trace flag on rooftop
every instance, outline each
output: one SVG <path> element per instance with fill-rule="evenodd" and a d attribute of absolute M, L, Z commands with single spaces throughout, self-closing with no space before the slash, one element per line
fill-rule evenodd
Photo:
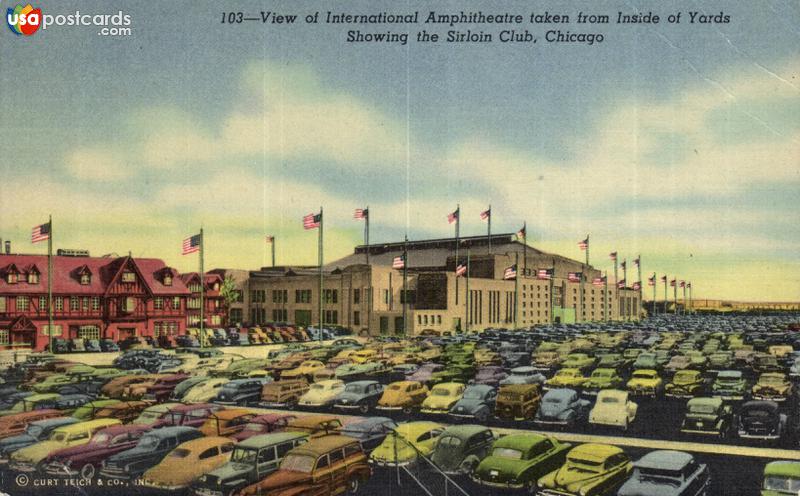
<path fill-rule="evenodd" d="M 547 280 L 552 279 L 553 271 L 553 269 L 549 269 L 545 268 L 543 269 L 541 268 L 537 270 L 537 277 L 538 279 Z"/>
<path fill-rule="evenodd" d="M 681 280 L 680 283 L 680 287 L 685 289 L 686 285 L 685 281 Z"/>
<path fill-rule="evenodd" d="M 447 219 L 449 224 L 450 223 L 451 224 L 455 222 L 459 219 L 459 209 L 456 209 L 456 210 L 448 214 Z"/>
<path fill-rule="evenodd" d="M 648 278 L 648 286 L 655 286 L 656 282 L 656 278 L 655 273 L 654 275 Z"/>
<path fill-rule="evenodd" d="M 612 261 L 616 261 L 617 259 L 617 252 L 615 251 L 610 253 L 609 256 Z"/>
<path fill-rule="evenodd" d="M 660 280 L 662 283 L 666 283 L 667 281 L 667 275 L 665 275 L 661 277 Z"/>
<path fill-rule="evenodd" d="M 273 235 L 267 235 L 265 238 L 266 243 L 274 243 L 274 239 L 275 239 Z"/>
<path fill-rule="evenodd" d="M 637 281 L 635 283 L 634 281 L 632 288 L 634 289 L 632 290 L 639 291 L 641 288 L 641 282 Z"/>
<path fill-rule="evenodd" d="M 459 277 L 465 275 L 467 271 L 467 268 L 466 263 L 462 262 L 457 265 L 455 272 L 456 276 Z"/>
<path fill-rule="evenodd" d="M 580 282 L 582 277 L 582 273 L 578 272 L 569 272 L 568 275 L 568 281 L 571 282 Z"/>
<path fill-rule="evenodd" d="M 517 277 L 517 269 L 516 265 L 512 265 L 512 266 L 505 269 L 504 274 L 504 278 L 505 280 L 514 279 Z"/>
<path fill-rule="evenodd" d="M 526 226 L 524 226 L 518 230 L 516 234 L 518 238 L 525 238 L 526 236 Z"/>
<path fill-rule="evenodd" d="M 405 255 L 401 255 L 393 258 L 393 262 L 392 267 L 394 269 L 401 269 L 405 268 Z"/>
<path fill-rule="evenodd" d="M 490 218 L 491 214 L 491 209 L 487 209 L 487 210 L 481 212 L 480 215 L 480 219 L 482 220 L 486 220 Z"/>
<path fill-rule="evenodd" d="M 621 264 L 620 265 L 623 270 L 625 270 L 627 266 L 626 261 L 627 260 L 623 260 Z"/>
<path fill-rule="evenodd" d="M 606 281 L 606 277 L 597 277 L 593 279 L 592 284 L 595 286 L 601 287 L 605 285 Z"/>
<path fill-rule="evenodd" d="M 676 285 L 676 279 L 672 279 L 670 282 L 670 286 L 673 287 L 677 286 Z"/>
<path fill-rule="evenodd" d="M 633 260 L 633 264 L 637 267 L 641 266 L 640 265 L 640 256 L 637 257 L 637 258 Z"/>
<path fill-rule="evenodd" d="M 617 287 L 620 289 L 624 289 L 626 286 L 626 281 L 624 278 L 617 283 Z"/>
<path fill-rule="evenodd" d="M 51 226 L 50 222 L 44 224 L 36 226 L 32 229 L 32 233 L 31 242 L 36 243 L 50 239 Z"/>
<path fill-rule="evenodd" d="M 202 240 L 201 234 L 197 234 L 189 237 L 183 240 L 182 249 L 182 255 L 187 255 L 199 251 Z"/>
<path fill-rule="evenodd" d="M 316 214 L 312 213 L 303 217 L 303 225 L 304 229 L 308 230 L 312 229 L 319 228 L 322 220 L 322 214 L 320 213 Z"/>
<path fill-rule="evenodd" d="M 585 239 L 579 242 L 578 243 L 580 250 L 583 251 L 587 250 L 589 245 L 589 238 L 588 235 Z"/>
<path fill-rule="evenodd" d="M 368 218 L 369 213 L 367 209 L 356 208 L 354 214 L 354 219 L 364 219 Z"/>

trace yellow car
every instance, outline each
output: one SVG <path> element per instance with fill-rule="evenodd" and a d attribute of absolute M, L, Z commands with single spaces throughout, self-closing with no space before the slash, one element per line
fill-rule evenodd
<path fill-rule="evenodd" d="M 641 369 L 635 371 L 626 386 L 631 393 L 636 395 L 649 396 L 655 397 L 661 393 L 664 387 L 663 382 L 656 370 L 648 369 Z"/>
<path fill-rule="evenodd" d="M 422 402 L 421 409 L 421 413 L 447 414 L 455 403 L 459 401 L 462 397 L 466 386 L 463 383 L 451 382 L 449 383 L 441 383 L 434 386 L 426 399 Z"/>
<path fill-rule="evenodd" d="M 393 432 L 389 434 L 379 446 L 371 453 L 369 462 L 379 466 L 403 466 L 408 465 L 416 461 L 418 452 L 427 457 L 432 453 L 439 435 L 443 432 L 444 427 L 438 423 L 426 421 L 417 421 L 399 425 Z"/>
<path fill-rule="evenodd" d="M 309 379 L 313 376 L 315 372 L 325 369 L 326 367 L 324 363 L 318 360 L 305 360 L 298 367 L 285 371 L 281 373 L 281 379 L 297 379 L 304 378 Z"/>
<path fill-rule="evenodd" d="M 195 439 L 182 443 L 173 450 L 158 464 L 145 472 L 142 478 L 142 485 L 168 491 L 175 491 L 187 488 L 191 482 L 206 473 L 210 472 L 228 462 L 234 447 L 234 442 L 229 438 L 214 436 Z"/>
<path fill-rule="evenodd" d="M 583 375 L 580 369 L 574 368 L 565 368 L 559 370 L 554 376 L 546 381 L 547 388 L 577 388 L 582 386 L 589 379 Z"/>
<path fill-rule="evenodd" d="M 377 406 L 378 410 L 401 410 L 407 414 L 411 413 L 414 409 L 420 407 L 429 394 L 428 388 L 422 383 L 415 381 L 398 381 L 390 384 L 385 388 Z"/>
<path fill-rule="evenodd" d="M 16 451 L 10 457 L 9 469 L 19 472 L 32 472 L 39 469 L 38 465 L 43 461 L 53 452 L 65 448 L 87 444 L 96 431 L 108 427 L 121 424 L 119 419 L 96 419 L 72 424 L 55 429 L 47 439 Z"/>
<path fill-rule="evenodd" d="M 374 349 L 363 349 L 357 351 L 350 356 L 350 359 L 355 363 L 359 364 L 363 363 L 370 362 L 377 360 L 379 355 L 378 351 Z"/>

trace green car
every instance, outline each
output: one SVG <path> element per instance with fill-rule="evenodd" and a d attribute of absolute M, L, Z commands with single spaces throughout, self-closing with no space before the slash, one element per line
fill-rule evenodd
<path fill-rule="evenodd" d="M 71 415 L 71 416 L 80 420 L 89 420 L 94 418 L 95 413 L 105 407 L 120 403 L 122 401 L 115 399 L 107 399 L 103 400 L 96 400 L 85 404 L 77 408 Z"/>
<path fill-rule="evenodd" d="M 665 396 L 672 398 L 690 398 L 702 393 L 705 386 L 706 382 L 700 371 L 696 370 L 689 370 L 687 369 L 676 372 L 672 381 L 665 386 Z"/>
<path fill-rule="evenodd" d="M 550 496 L 551 495 L 610 496 L 616 494 L 616 490 L 626 481 L 633 469 L 633 465 L 630 459 L 620 448 L 610 445 L 587 443 L 571 449 L 566 457 L 566 461 L 563 466 L 539 479 L 538 483 L 540 490 L 539 494 Z"/>
<path fill-rule="evenodd" d="M 764 469 L 764 478 L 761 492 L 761 496 L 771 496 L 794 495 L 800 494 L 800 462 L 792 461 L 774 461 L 767 464 Z"/>
<path fill-rule="evenodd" d="M 431 383 L 436 384 L 446 382 L 456 382 L 467 383 L 474 377 L 476 370 L 473 364 L 450 364 L 443 370 L 433 373 L 431 377 Z"/>
<path fill-rule="evenodd" d="M 481 461 L 472 475 L 472 480 L 481 485 L 494 488 L 511 489 L 521 489 L 526 488 L 530 491 L 534 491 L 538 479 L 562 466 L 566 459 L 566 455 L 570 448 L 570 444 L 560 442 L 548 436 L 530 433 L 507 435 L 495 441 L 489 455 Z"/>
<path fill-rule="evenodd" d="M 614 368 L 596 368 L 588 379 L 583 385 L 584 393 L 593 395 L 603 389 L 620 389 L 624 383 L 623 379 Z"/>
<path fill-rule="evenodd" d="M 31 411 L 38 409 L 37 405 L 41 403 L 46 404 L 58 399 L 61 395 L 53 393 L 46 393 L 44 394 L 32 394 L 20 400 L 9 409 L 0 411 L 0 416 L 2 416 Z"/>
<path fill-rule="evenodd" d="M 581 370 L 583 372 L 587 371 L 595 365 L 595 359 L 584 353 L 571 353 L 566 358 L 561 365 L 562 368 L 573 368 Z"/>
<path fill-rule="evenodd" d="M 31 387 L 31 390 L 37 393 L 48 393 L 57 391 L 61 387 L 76 382 L 76 376 L 71 376 L 67 374 L 54 374 L 47 377 L 42 381 L 35 384 Z"/>

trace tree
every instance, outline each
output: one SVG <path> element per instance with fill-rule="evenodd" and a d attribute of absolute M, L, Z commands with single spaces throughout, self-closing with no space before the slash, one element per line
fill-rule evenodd
<path fill-rule="evenodd" d="M 223 304 L 227 315 L 231 305 L 239 300 L 240 296 L 240 292 L 236 287 L 236 282 L 232 275 L 226 275 L 220 288 L 220 294 L 223 299 Z M 228 314 L 228 320 L 230 320 L 230 316 Z"/>

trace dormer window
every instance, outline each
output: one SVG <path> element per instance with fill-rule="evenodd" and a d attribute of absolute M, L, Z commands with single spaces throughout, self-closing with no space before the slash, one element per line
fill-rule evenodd
<path fill-rule="evenodd" d="M 38 272 L 30 272 L 28 273 L 27 282 L 30 284 L 38 284 L 39 282 L 39 276 Z"/>
<path fill-rule="evenodd" d="M 7 272 L 7 283 L 10 284 L 16 284 L 18 281 L 18 274 L 13 272 L 9 272 L 8 274 Z"/>
<path fill-rule="evenodd" d="M 136 276 L 134 272 L 130 271 L 124 271 L 122 275 L 122 282 L 128 283 L 132 283 L 136 281 Z"/>
<path fill-rule="evenodd" d="M 91 275 L 88 273 L 84 273 L 80 275 L 80 284 L 83 285 L 89 285 L 91 282 Z"/>
<path fill-rule="evenodd" d="M 163 277 L 163 284 L 166 286 L 170 286 L 172 285 L 172 281 L 173 279 L 171 274 L 167 273 L 165 273 Z"/>
<path fill-rule="evenodd" d="M 220 286 L 219 283 L 215 283 L 213 286 L 213 290 L 215 291 L 219 291 Z"/>

